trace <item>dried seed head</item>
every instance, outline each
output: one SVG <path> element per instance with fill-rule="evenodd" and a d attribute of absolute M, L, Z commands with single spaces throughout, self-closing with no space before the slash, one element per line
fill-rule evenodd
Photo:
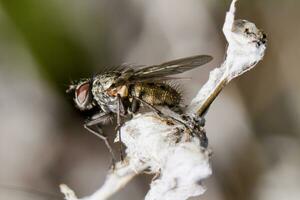
<path fill-rule="evenodd" d="M 237 37 L 243 37 L 247 38 L 247 40 L 243 40 L 251 43 L 257 43 L 257 45 L 265 45 L 267 41 L 266 39 L 266 35 L 264 32 L 257 28 L 255 24 L 246 20 L 245 20 L 237 19 L 239 20 L 235 20 L 232 30 L 232 32 L 236 34 Z M 240 39 L 239 41 L 241 41 Z"/>

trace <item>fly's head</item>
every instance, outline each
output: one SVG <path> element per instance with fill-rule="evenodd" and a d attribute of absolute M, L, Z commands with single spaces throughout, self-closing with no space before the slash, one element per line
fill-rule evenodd
<path fill-rule="evenodd" d="M 75 98 L 74 96 L 74 101 L 77 108 L 83 111 L 84 110 L 88 110 L 92 109 L 95 105 L 95 103 L 93 99 L 92 88 L 92 83 L 90 79 L 84 79 L 86 80 L 82 80 L 77 83 L 72 83 L 69 87 L 66 92 L 69 93 L 70 93 L 74 91 Z"/>

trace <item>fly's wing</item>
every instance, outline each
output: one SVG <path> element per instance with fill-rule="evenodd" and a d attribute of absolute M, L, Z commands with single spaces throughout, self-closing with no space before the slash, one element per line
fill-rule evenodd
<path fill-rule="evenodd" d="M 130 67 L 123 71 L 121 76 L 120 77 L 116 82 L 117 85 L 120 85 L 126 82 L 128 83 L 154 81 L 163 81 L 175 79 L 179 79 L 175 77 L 166 77 L 168 76 L 177 74 L 182 73 L 200 66 L 205 64 L 211 61 L 212 60 L 212 56 L 206 55 L 195 55 L 197 56 L 193 56 L 174 60 L 163 63 L 159 65 L 156 65 L 145 67 L 135 70 Z"/>
<path fill-rule="evenodd" d="M 188 57 L 175 60 L 163 63 L 159 65 L 155 65 L 143 68 L 140 69 L 135 71 L 133 79 L 141 79 L 141 80 L 150 78 L 161 77 L 182 73 L 200 66 L 205 64 L 211 61 L 212 57 L 208 55 L 198 55 L 196 56 Z"/>

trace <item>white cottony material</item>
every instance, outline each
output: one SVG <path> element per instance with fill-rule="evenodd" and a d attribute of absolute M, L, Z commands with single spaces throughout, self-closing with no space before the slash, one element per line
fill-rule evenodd
<path fill-rule="evenodd" d="M 145 199 L 148 200 L 158 200 L 162 199 L 167 200 L 179 200 L 186 199 L 192 196 L 196 196 L 200 195 L 204 193 L 205 189 L 202 185 L 201 181 L 207 177 L 211 174 L 211 169 L 209 163 L 209 152 L 202 150 L 197 146 L 193 142 L 189 143 L 182 144 L 173 149 L 172 153 L 168 156 L 167 161 L 165 165 L 161 171 L 161 177 L 151 183 L 151 188 L 147 195 Z"/>
<path fill-rule="evenodd" d="M 210 150 L 200 145 L 200 138 L 188 131 L 183 124 L 178 122 L 179 116 L 167 108 L 163 108 L 163 112 L 167 117 L 161 117 L 152 112 L 148 113 L 138 114 L 129 121 L 124 124 L 121 129 L 122 141 L 126 147 L 126 157 L 124 161 L 116 164 L 115 169 L 110 171 L 103 186 L 93 194 L 81 199 L 88 200 L 102 200 L 107 199 L 123 187 L 136 175 L 144 172 L 153 173 L 156 177 L 152 180 L 150 189 L 145 198 L 147 200 L 184 200 L 194 196 L 200 195 L 205 192 L 205 187 L 201 184 L 203 180 L 212 174 L 210 163 Z M 262 59 L 266 47 L 263 33 L 252 23 L 245 20 L 234 20 L 236 0 L 233 0 L 229 10 L 226 15 L 223 31 L 228 42 L 228 46 L 226 58 L 223 64 L 211 72 L 208 81 L 201 89 L 197 95 L 187 107 L 185 114 L 189 116 L 197 116 L 200 110 L 205 109 L 229 81 L 254 67 L 256 63 Z M 61 185 L 61 192 L 64 193 L 67 200 L 78 200 L 74 192 L 65 185 Z"/>
<path fill-rule="evenodd" d="M 116 168 L 108 175 L 104 184 L 99 190 L 89 197 L 82 198 L 86 200 L 97 200 L 106 199 L 122 187 L 136 175 L 146 170 L 150 173 L 160 175 L 151 184 L 151 188 L 145 199 L 186 199 L 189 197 L 199 195 L 205 191 L 201 181 L 211 174 L 211 168 L 209 163 L 210 151 L 201 147 L 200 142 L 198 137 L 191 137 L 185 133 L 178 132 L 179 129 L 184 129 L 183 125 L 171 123 L 166 119 L 160 117 L 154 113 L 146 113 L 137 115 L 123 126 L 121 130 L 123 143 L 126 145 L 126 160 L 122 163 L 117 163 Z M 64 185 L 61 185 L 61 190 L 66 196 L 66 200 L 77 200 L 74 192 Z M 176 117 L 175 113 L 170 112 L 171 117 Z"/>
<path fill-rule="evenodd" d="M 184 128 L 177 125 L 169 124 L 164 120 L 160 119 L 156 114 L 150 113 L 146 114 L 137 116 L 124 126 L 123 130 L 125 131 L 126 137 L 131 137 L 131 139 L 123 138 L 130 143 L 126 143 L 125 143 L 128 148 L 126 153 L 130 157 L 139 157 L 144 163 L 148 163 L 149 169 L 152 173 L 159 173 L 159 177 L 151 183 L 151 188 L 146 197 L 146 199 L 152 200 L 153 199 L 168 199 L 173 200 L 186 199 L 191 196 L 199 195 L 203 193 L 204 189 L 200 182 L 211 174 L 211 169 L 209 163 L 209 151 L 200 147 L 200 140 L 196 137 L 190 139 L 192 140 L 185 141 L 184 136 L 179 134 L 177 128 Z M 178 140 L 184 140 L 179 142 Z"/>

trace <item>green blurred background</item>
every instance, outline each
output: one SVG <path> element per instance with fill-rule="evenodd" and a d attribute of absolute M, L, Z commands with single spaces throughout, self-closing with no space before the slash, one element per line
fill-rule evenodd
<path fill-rule="evenodd" d="M 183 82 L 184 94 L 187 104 L 207 79 L 209 71 L 218 66 L 223 61 L 226 44 L 221 30 L 230 1 L 226 0 L 159 0 L 147 1 L 129 0 L 125 1 L 109 0 L 21 0 L 0 0 L 0 186 L 0 199 L 48 199 L 46 197 L 5 189 L 3 185 L 22 186 L 52 193 L 58 194 L 58 185 L 63 182 L 71 186 L 80 196 L 90 194 L 98 188 L 103 182 L 110 163 L 110 157 L 103 143 L 83 129 L 84 116 L 74 108 L 72 97 L 64 93 L 71 80 L 87 77 L 101 71 L 104 67 L 113 66 L 126 62 L 137 64 L 154 64 L 176 58 L 198 54 L 211 54 L 215 60 L 205 67 L 197 69 L 181 76 L 191 76 L 192 80 Z M 238 5 L 237 16 L 254 22 L 268 34 L 268 48 L 264 60 L 253 70 L 232 83 L 221 94 L 211 107 L 207 117 L 207 132 L 211 146 L 214 150 L 213 163 L 214 173 L 206 182 L 208 190 L 204 195 L 194 199 L 213 200 L 255 199 L 264 200 L 300 199 L 300 150 L 299 145 L 300 85 L 298 60 L 300 55 L 299 22 L 300 2 L 295 0 L 239 0 Z M 142 199 L 147 191 L 150 177 L 143 176 L 138 178 L 111 199 Z M 114 135 L 109 126 L 104 129 Z"/>

